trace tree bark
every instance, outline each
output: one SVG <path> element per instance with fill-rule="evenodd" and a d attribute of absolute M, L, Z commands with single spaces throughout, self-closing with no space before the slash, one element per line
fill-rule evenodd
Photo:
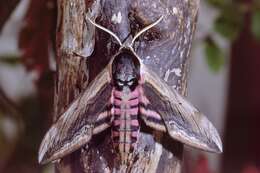
<path fill-rule="evenodd" d="M 84 23 L 84 18 L 86 14 L 98 23 L 116 33 L 122 41 L 129 35 L 133 35 L 138 31 L 148 24 L 155 21 L 159 17 L 163 15 L 165 20 L 154 29 L 140 37 L 139 41 L 135 44 L 134 48 L 145 64 L 154 71 L 170 85 L 184 95 L 186 91 L 186 73 L 188 66 L 188 60 L 192 39 L 196 24 L 196 18 L 198 10 L 198 0 L 188 0 L 190 1 L 176 0 L 163 1 L 155 0 L 98 0 L 94 1 L 88 0 L 58 0 L 57 52 L 57 64 L 58 68 L 55 89 L 54 110 L 54 122 L 66 108 L 82 91 L 108 63 L 110 59 L 116 52 L 118 47 L 114 41 L 110 36 L 88 24 Z M 121 167 L 114 154 L 111 142 L 110 130 L 95 136 L 81 151 L 77 151 L 64 158 L 56 164 L 57 172 L 67 173 L 84 172 L 144 172 L 177 173 L 181 172 L 181 167 L 183 148 L 182 144 L 171 139 L 167 135 L 149 130 L 141 133 L 138 157 L 133 163 L 126 168 Z"/>

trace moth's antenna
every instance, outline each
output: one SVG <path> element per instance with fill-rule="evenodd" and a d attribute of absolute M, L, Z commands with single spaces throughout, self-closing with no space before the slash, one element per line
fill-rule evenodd
<path fill-rule="evenodd" d="M 89 21 L 91 21 L 89 22 L 98 28 L 108 33 L 116 39 L 120 46 L 122 46 L 122 42 L 121 41 L 116 35 L 116 34 L 109 30 L 98 24 L 97 24 L 93 21 L 87 16 L 86 15 L 86 19 Z"/>
<path fill-rule="evenodd" d="M 142 30 L 135 35 L 130 45 L 130 47 L 132 47 L 135 41 L 139 36 L 145 32 L 159 23 L 163 18 L 163 16 L 161 16 L 158 20 L 151 24 L 142 29 Z"/>

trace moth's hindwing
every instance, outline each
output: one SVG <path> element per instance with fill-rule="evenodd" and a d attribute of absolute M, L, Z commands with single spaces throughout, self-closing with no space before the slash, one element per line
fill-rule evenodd
<path fill-rule="evenodd" d="M 217 131 L 211 123 L 206 117 L 187 101 L 176 91 L 172 88 L 171 88 L 154 73 L 147 68 L 143 68 L 143 81 L 142 88 L 143 94 L 141 97 L 142 106 L 140 110 L 141 111 L 141 115 L 147 125 L 157 130 L 167 131 L 171 137 L 183 143 L 193 147 L 212 152 L 216 152 L 218 153 L 222 152 L 222 145 L 221 140 Z"/>
<path fill-rule="evenodd" d="M 88 142 L 91 138 L 93 134 L 98 133 L 103 130 L 110 126 L 110 112 L 107 108 L 110 101 L 112 86 L 110 79 L 109 71 L 106 67 L 93 81 L 89 86 L 68 108 L 52 126 L 45 136 L 42 142 L 39 150 L 38 161 L 42 164 L 59 159 L 72 152 L 76 150 Z"/>

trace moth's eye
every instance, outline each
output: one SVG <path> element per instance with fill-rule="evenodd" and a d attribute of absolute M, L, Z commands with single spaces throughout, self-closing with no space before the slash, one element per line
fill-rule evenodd
<path fill-rule="evenodd" d="M 131 86 L 136 82 L 136 78 L 133 78 L 127 82 L 128 87 L 129 86 Z"/>
<path fill-rule="evenodd" d="M 128 82 L 127 85 L 129 86 L 133 85 L 134 81 L 132 80 Z"/>
<path fill-rule="evenodd" d="M 123 86 L 125 84 L 119 81 L 117 82 L 118 86 Z"/>

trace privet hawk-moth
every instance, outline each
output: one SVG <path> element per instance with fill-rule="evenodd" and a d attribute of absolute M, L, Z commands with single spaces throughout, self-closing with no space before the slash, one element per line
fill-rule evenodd
<path fill-rule="evenodd" d="M 111 31 L 97 24 L 87 17 L 88 21 L 100 29 L 108 33 L 116 39 L 120 47 L 118 51 L 99 75 L 93 81 L 88 87 L 68 108 L 52 126 L 44 137 L 40 147 L 38 161 L 42 164 L 60 159 L 78 149 L 89 142 L 93 136 L 111 127 L 111 136 L 115 151 L 117 152 L 122 164 L 129 162 L 137 144 L 140 128 L 140 126 L 145 125 L 153 129 L 167 133 L 170 137 L 187 145 L 211 152 L 222 152 L 222 144 L 219 135 L 215 128 L 208 119 L 175 90 L 169 86 L 151 70 L 144 65 L 139 57 L 134 51 L 133 46 L 136 39 L 143 33 L 158 24 L 163 18 L 162 16 L 155 22 L 149 25 L 136 34 L 132 40 L 123 42 Z"/>

